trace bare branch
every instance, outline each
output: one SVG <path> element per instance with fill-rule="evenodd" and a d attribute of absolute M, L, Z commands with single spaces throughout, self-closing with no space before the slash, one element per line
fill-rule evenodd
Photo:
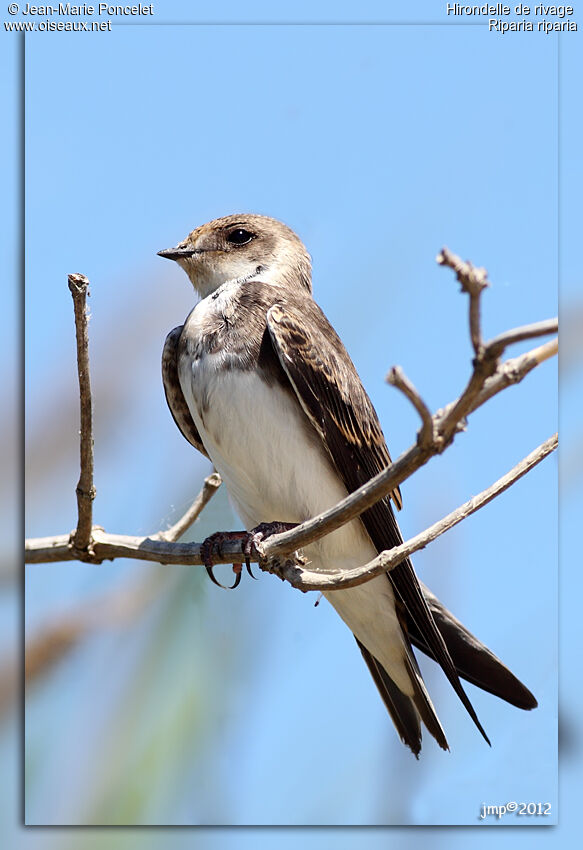
<path fill-rule="evenodd" d="M 290 530 L 269 538 L 258 547 L 260 555 L 267 559 L 287 555 L 295 549 L 306 545 L 335 530 L 359 515 L 393 490 L 434 455 L 443 451 L 450 443 L 458 431 L 465 428 L 466 417 L 480 406 L 478 400 L 486 384 L 497 372 L 499 358 L 505 347 L 513 342 L 555 332 L 557 325 L 555 319 L 516 329 L 483 344 L 480 323 L 480 301 L 483 290 L 489 285 L 486 270 L 464 262 L 445 247 L 437 258 L 438 263 L 451 267 L 470 298 L 470 332 L 475 353 L 473 372 L 465 389 L 457 400 L 428 419 L 429 412 L 427 406 L 411 383 L 400 369 L 390 372 L 391 382 L 405 393 L 421 416 L 423 424 L 417 444 L 408 450 L 394 463 L 328 511 Z M 532 363 L 543 354 L 539 348 L 525 356 L 522 376 L 507 382 L 507 386 L 522 379 L 533 367 L 526 368 L 527 363 Z M 491 385 L 489 397 L 503 388 L 502 381 L 497 389 Z"/>
<path fill-rule="evenodd" d="M 93 418 L 89 363 L 87 304 L 89 281 L 83 274 L 69 274 L 68 285 L 73 298 L 77 347 L 77 360 L 80 396 L 80 477 L 76 490 L 78 510 L 77 528 L 71 538 L 71 545 L 77 552 L 91 549 L 92 506 L 96 493 L 93 481 L 94 468 L 93 455 Z"/>
<path fill-rule="evenodd" d="M 277 575 L 302 591 L 315 590 L 325 591 L 356 586 L 385 571 L 390 569 L 484 506 L 515 483 L 558 447 L 558 438 L 556 433 L 488 488 L 424 531 L 399 546 L 384 552 L 368 564 L 349 570 L 323 574 L 310 571 L 295 561 L 285 561 L 285 555 L 298 546 L 295 542 L 280 550 L 283 560 L 266 550 L 259 562 L 262 569 Z M 122 557 L 175 565 L 198 565 L 202 563 L 200 543 L 185 544 L 167 543 L 151 537 L 136 537 L 108 534 L 95 527 L 93 561 Z M 30 563 L 76 559 L 67 544 L 69 539 L 64 535 L 59 538 L 50 538 L 34 540 L 27 559 Z M 240 562 L 245 559 L 241 542 L 224 542 L 222 554 L 215 560 L 222 563 Z M 261 545 L 262 553 L 276 536 Z"/>
<path fill-rule="evenodd" d="M 509 330 L 495 337 L 488 342 L 488 348 L 492 356 L 500 356 L 509 345 L 522 341 L 548 335 L 553 334 L 558 332 L 558 319 L 554 318 L 520 327 Z"/>
<path fill-rule="evenodd" d="M 432 455 L 438 452 L 437 448 L 422 448 L 416 444 L 403 453 L 395 462 L 345 498 L 332 508 L 288 531 L 269 537 L 259 548 L 260 554 L 266 558 L 286 555 L 295 549 L 309 544 L 342 526 L 358 516 L 398 486 L 416 470 L 426 463 Z"/>
<path fill-rule="evenodd" d="M 416 409 L 420 416 L 422 421 L 422 427 L 419 433 L 419 442 L 422 446 L 426 446 L 430 444 L 434 436 L 433 431 L 433 420 L 429 409 L 410 380 L 409 380 L 400 367 L 394 366 L 388 373 L 386 379 L 387 383 L 397 388 L 403 392 Z"/>
<path fill-rule="evenodd" d="M 487 272 L 485 268 L 474 267 L 470 262 L 465 262 L 459 257 L 444 247 L 435 260 L 438 264 L 447 266 L 454 270 L 462 288 L 470 297 L 470 335 L 475 354 L 480 357 L 482 350 L 481 317 L 480 318 L 481 296 L 484 289 L 490 285 L 487 279 Z"/>
<path fill-rule="evenodd" d="M 480 322 L 480 295 L 488 284 L 486 271 L 464 262 L 444 248 L 437 261 L 454 269 L 464 289 L 470 296 L 470 332 L 475 355 L 472 375 L 460 397 L 432 416 L 427 406 L 413 385 L 400 369 L 394 368 L 387 379 L 405 394 L 419 413 L 422 423 L 417 442 L 406 451 L 390 466 L 330 509 L 290 530 L 270 537 L 256 546 L 252 554 L 263 569 L 285 577 L 298 586 L 299 576 L 307 576 L 300 557 L 291 554 L 354 519 L 393 490 L 434 455 L 442 452 L 464 426 L 466 417 L 498 392 L 524 378 L 532 369 L 557 352 L 557 340 L 553 340 L 503 364 L 499 363 L 500 355 L 509 344 L 556 331 L 556 319 L 514 329 L 483 343 Z M 174 542 L 196 518 L 214 491 L 210 476 L 193 506 L 178 523 L 166 532 L 158 532 L 148 537 L 107 534 L 98 525 L 92 528 L 92 545 L 82 550 L 72 546 L 67 535 L 27 541 L 25 559 L 28 564 L 78 559 L 95 563 L 119 557 L 133 558 L 167 564 L 197 565 L 202 563 L 200 543 L 180 544 Z M 215 563 L 239 563 L 246 557 L 240 541 L 225 541 L 220 556 L 214 556 Z"/>
<path fill-rule="evenodd" d="M 482 389 L 477 395 L 469 411 L 471 413 L 499 392 L 514 384 L 518 383 L 534 368 L 558 353 L 558 337 L 519 356 L 506 361 L 498 367 L 496 374 L 486 380 Z"/>
<path fill-rule="evenodd" d="M 156 539 L 168 542 L 173 542 L 179 539 L 190 527 L 196 520 L 220 486 L 222 482 L 221 476 L 215 471 L 205 479 L 201 490 L 192 504 L 182 517 L 170 528 L 164 531 L 160 531 L 156 534 L 152 535 L 152 539 Z"/>
<path fill-rule="evenodd" d="M 164 564 L 174 563 L 183 564 L 202 564 L 200 553 L 200 543 L 178 544 L 174 542 L 180 538 L 198 517 L 222 483 L 220 475 L 214 472 L 205 479 L 201 490 L 192 504 L 182 517 L 169 529 L 141 537 L 126 535 L 107 534 L 101 526 L 92 526 L 92 547 L 82 552 L 76 551 L 70 544 L 70 535 L 62 535 L 25 541 L 25 562 L 30 564 L 80 560 L 90 563 L 100 563 L 104 560 L 123 557 L 148 561 Z M 241 554 L 240 547 L 225 545 L 224 550 L 227 556 L 225 563 L 230 563 L 231 548 L 236 556 Z"/>
<path fill-rule="evenodd" d="M 487 504 L 515 483 L 558 447 L 558 435 L 555 434 L 547 440 L 488 488 L 422 532 L 390 550 L 385 550 L 369 563 L 350 570 L 339 570 L 323 574 L 309 570 L 295 564 L 278 565 L 267 570 L 290 582 L 295 587 L 303 591 L 315 590 L 326 591 L 350 588 L 366 582 L 375 576 L 391 570 L 416 551 L 424 548 L 432 541 Z"/>
<path fill-rule="evenodd" d="M 517 383 L 537 365 L 547 359 L 554 345 L 550 343 L 517 358 L 517 370 L 490 377 L 491 383 L 483 396 L 483 400 L 479 400 L 488 380 L 477 368 L 460 398 L 432 417 L 431 433 L 433 438 L 428 442 L 422 442 L 421 435 L 416 445 L 410 447 L 391 465 L 329 510 L 289 531 L 274 535 L 260 545 L 259 552 L 265 558 L 287 555 L 295 549 L 306 545 L 335 530 L 355 518 L 393 490 L 436 454 L 441 453 L 451 441 L 458 430 L 465 426 L 465 417 L 474 411 L 490 397 L 513 383 Z M 416 397 L 416 391 L 401 371 L 397 385 L 400 389 L 402 381 L 407 388 L 406 395 Z M 424 402 L 417 397 L 416 410 L 424 406 Z M 429 433 L 429 426 L 425 425 L 424 437 Z"/>
<path fill-rule="evenodd" d="M 468 384 L 458 399 L 452 404 L 447 406 L 441 413 L 440 420 L 437 424 L 438 431 L 444 436 L 444 448 L 453 437 L 457 431 L 465 429 L 465 420 L 468 414 L 475 410 L 483 402 L 478 402 L 485 385 L 493 376 L 497 376 L 499 369 L 499 359 L 505 347 L 512 342 L 527 340 L 531 336 L 535 338 L 545 333 L 555 332 L 557 327 L 556 320 L 551 320 L 530 326 L 525 326 L 495 338 L 490 342 L 483 344 L 480 355 L 474 359 L 474 368 Z"/>
<path fill-rule="evenodd" d="M 551 357 L 558 353 L 558 339 L 556 338 L 517 357 L 508 360 L 498 365 L 494 374 L 484 380 L 481 387 L 474 387 L 467 406 L 467 415 L 475 411 L 493 396 L 510 386 L 519 383 L 528 373 Z M 436 414 L 444 418 L 448 417 L 456 402 L 449 404 Z"/>
<path fill-rule="evenodd" d="M 124 558 L 143 560 L 161 564 L 190 565 L 202 565 L 201 543 L 179 543 L 166 541 L 160 538 L 157 533 L 150 536 L 138 536 L 111 534 L 106 532 L 98 526 L 93 526 L 93 550 L 80 555 L 71 550 L 68 535 L 32 539 L 26 542 L 25 561 L 30 564 L 80 560 L 90 563 L 100 563 L 105 560 Z M 222 547 L 223 557 L 213 556 L 214 563 L 228 563 L 244 561 L 241 544 L 237 543 L 225 542 Z"/>

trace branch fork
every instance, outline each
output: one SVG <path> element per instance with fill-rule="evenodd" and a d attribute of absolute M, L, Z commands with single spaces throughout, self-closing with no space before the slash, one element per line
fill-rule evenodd
<path fill-rule="evenodd" d="M 510 344 L 557 333 L 558 321 L 552 319 L 506 331 L 487 342 L 483 341 L 481 323 L 481 295 L 489 285 L 486 270 L 463 261 L 444 247 L 437 258 L 437 262 L 452 269 L 469 297 L 469 331 L 474 354 L 472 375 L 460 396 L 433 415 L 415 387 L 400 367 L 392 367 L 386 381 L 401 391 L 415 408 L 421 420 L 416 442 L 387 468 L 329 510 L 291 529 L 254 543 L 252 554 L 262 570 L 273 574 L 303 591 L 314 590 L 327 591 L 356 586 L 392 568 L 511 486 L 557 447 L 557 434 L 548 439 L 490 487 L 425 531 L 389 551 L 382 552 L 370 563 L 349 571 L 337 571 L 324 574 L 311 572 L 301 549 L 354 519 L 397 487 L 433 456 L 442 453 L 458 432 L 466 428 L 468 416 L 496 394 L 520 381 L 535 368 L 558 352 L 558 338 L 553 339 L 519 356 L 501 363 L 500 359 Z M 221 484 L 220 476 L 216 472 L 206 478 L 201 491 L 184 516 L 169 529 L 144 537 L 110 534 L 92 523 L 92 505 L 94 500 L 92 407 L 89 368 L 86 300 L 89 282 L 84 275 L 69 275 L 69 285 L 74 303 L 81 410 L 80 476 L 77 488 L 78 517 L 77 528 L 70 534 L 26 541 L 25 558 L 27 563 L 79 560 L 91 563 L 122 557 L 186 566 L 202 564 L 201 544 L 176 542 L 194 522 Z M 246 557 L 241 543 L 226 542 L 216 563 L 241 563 Z"/>

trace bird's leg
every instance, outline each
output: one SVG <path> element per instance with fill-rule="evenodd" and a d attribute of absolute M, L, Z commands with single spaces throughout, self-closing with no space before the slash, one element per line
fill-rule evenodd
<path fill-rule="evenodd" d="M 245 556 L 246 569 L 252 578 L 256 578 L 252 573 L 250 560 L 253 547 L 269 536 L 293 529 L 297 525 L 293 523 L 276 522 L 262 523 L 249 531 L 217 532 L 205 539 L 201 545 L 201 554 L 204 565 L 209 576 L 216 585 L 224 589 L 234 589 L 239 585 L 242 573 L 242 564 L 238 563 L 232 565 L 236 576 L 233 585 L 227 587 L 221 584 L 213 574 L 213 553 L 215 549 L 221 557 L 223 542 L 244 541 L 243 551 Z"/>

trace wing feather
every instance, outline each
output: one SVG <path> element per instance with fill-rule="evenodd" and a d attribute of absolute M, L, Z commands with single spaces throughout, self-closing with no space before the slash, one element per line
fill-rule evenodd
<path fill-rule="evenodd" d="M 183 327 L 181 325 L 174 328 L 166 337 L 162 357 L 162 378 L 167 403 L 174 420 L 182 434 L 199 452 L 208 457 L 200 436 L 192 417 L 181 388 L 178 376 L 178 346 Z"/>
<path fill-rule="evenodd" d="M 348 491 L 352 492 L 389 465 L 391 461 L 378 418 L 371 402 L 341 341 L 315 302 L 304 299 L 300 309 L 294 303 L 276 304 L 267 312 L 267 323 L 274 347 L 304 410 L 319 433 Z M 387 574 L 408 618 L 413 622 L 420 640 L 440 666 L 485 740 L 490 743 L 462 686 L 448 649 L 431 613 L 409 558 Z M 362 514 L 361 519 L 371 539 L 378 551 L 389 549 L 403 541 L 391 507 L 389 498 L 385 498 Z M 322 332 L 311 337 L 309 328 L 317 327 Z M 407 625 L 403 623 L 407 638 Z"/>

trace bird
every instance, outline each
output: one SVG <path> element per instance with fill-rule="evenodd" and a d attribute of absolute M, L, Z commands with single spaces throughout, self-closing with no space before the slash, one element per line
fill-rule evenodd
<path fill-rule="evenodd" d="M 264 535 L 298 524 L 328 509 L 392 463 L 379 419 L 343 343 L 312 296 L 312 259 L 298 235 L 284 223 L 265 215 L 242 213 L 222 217 L 197 227 L 173 248 L 158 251 L 159 256 L 176 262 L 186 273 L 199 298 L 186 320 L 167 335 L 162 356 L 163 387 L 170 411 L 183 436 L 213 463 L 226 485 L 231 500 L 248 533 Z M 414 647 L 436 660 L 487 744 L 491 744 L 461 683 L 461 678 L 526 711 L 537 706 L 536 699 L 511 671 L 455 617 L 417 577 L 409 558 L 391 570 L 355 587 L 323 593 L 352 633 L 401 740 L 418 759 L 421 750 L 423 725 L 444 751 L 450 747 L 420 672 Z M 312 570 L 324 572 L 357 567 L 403 541 L 393 509 L 401 510 L 403 498 L 398 488 L 355 519 L 302 550 Z M 206 542 L 206 566 L 212 566 L 213 535 Z"/>

